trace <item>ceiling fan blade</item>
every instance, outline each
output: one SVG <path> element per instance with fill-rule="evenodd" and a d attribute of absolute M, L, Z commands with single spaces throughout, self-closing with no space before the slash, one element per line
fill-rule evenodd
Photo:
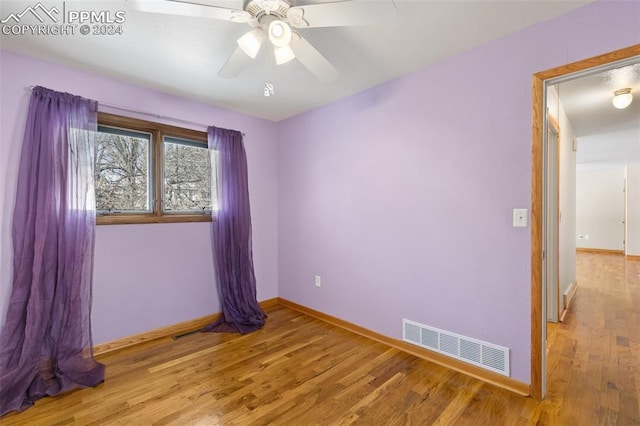
<path fill-rule="evenodd" d="M 335 2 L 314 4 L 303 6 L 291 7 L 287 12 L 287 17 L 292 26 L 300 28 L 325 27 L 366 25 L 381 23 L 391 16 L 395 15 L 396 9 L 394 2 L 391 0 L 361 1 L 353 0 L 351 1 L 339 1 Z"/>
<path fill-rule="evenodd" d="M 238 76 L 243 69 L 252 61 L 252 58 L 249 56 L 238 46 L 223 66 L 218 73 L 218 75 L 224 78 L 232 78 Z"/>
<path fill-rule="evenodd" d="M 178 1 L 168 0 L 129 0 L 135 10 L 146 12 L 207 18 L 212 19 L 223 20 L 240 23 L 247 23 L 253 18 L 248 12 L 241 10 L 237 10 Z"/>
<path fill-rule="evenodd" d="M 318 79 L 322 81 L 332 81 L 338 79 L 339 73 L 335 67 L 304 38 L 296 34 L 292 40 L 290 46 L 298 60 Z"/>

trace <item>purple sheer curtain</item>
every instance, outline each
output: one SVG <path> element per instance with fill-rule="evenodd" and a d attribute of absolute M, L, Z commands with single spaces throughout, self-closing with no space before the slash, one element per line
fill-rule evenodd
<path fill-rule="evenodd" d="M 93 184 L 94 140 L 97 127 L 97 102 L 39 87 L 35 87 L 31 95 L 19 169 L 17 193 L 13 221 L 13 245 L 14 259 L 13 286 L 5 322 L 0 333 L 0 415 L 27 407 L 40 397 L 57 394 L 77 387 L 95 386 L 104 380 L 104 366 L 93 360 L 90 319 L 95 223 L 95 197 Z"/>
<path fill-rule="evenodd" d="M 218 211 L 214 213 L 213 228 L 213 249 L 222 305 L 222 313 L 216 322 L 206 327 L 203 331 L 234 332 L 246 333 L 257 330 L 263 326 L 266 316 L 257 302 L 255 277 L 252 257 L 251 224 L 248 186 L 246 154 L 244 148 L 242 134 L 238 131 L 209 127 L 208 132 L 208 146 L 217 157 L 218 173 Z"/>

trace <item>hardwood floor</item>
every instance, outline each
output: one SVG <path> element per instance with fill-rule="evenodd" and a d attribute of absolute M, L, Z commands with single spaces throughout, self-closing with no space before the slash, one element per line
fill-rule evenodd
<path fill-rule="evenodd" d="M 609 424 L 636 425 L 640 423 L 640 261 L 627 261 L 623 255 L 609 254 L 577 253 L 577 273 L 578 289 L 564 322 L 555 328 L 555 339 L 551 345 L 548 366 L 551 384 L 547 396 L 548 400 L 555 400 L 562 410 L 559 418 L 563 420 L 563 424 L 583 424 L 589 417 L 592 424 Z M 585 418 L 584 413 L 591 413 Z"/>
<path fill-rule="evenodd" d="M 640 425 L 640 261 L 625 261 L 623 256 L 579 253 L 579 288 L 564 323 L 558 325 L 549 349 L 548 366 L 550 377 L 547 399 L 543 402 L 520 396 L 409 355 L 281 306 L 271 307 L 265 329 L 245 336 L 207 333 L 189 335 L 178 340 L 164 339 L 102 356 L 100 360 L 107 365 L 107 381 L 96 388 L 81 390 L 57 397 L 41 399 L 31 408 L 21 413 L 12 413 L 0 419 L 2 425 L 96 425 L 113 424 L 132 425 L 155 424 L 200 425 L 509 425 L 541 424 L 556 425 Z"/>

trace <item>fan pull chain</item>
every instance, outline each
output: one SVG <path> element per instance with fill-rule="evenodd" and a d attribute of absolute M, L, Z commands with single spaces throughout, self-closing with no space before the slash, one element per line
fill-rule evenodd
<path fill-rule="evenodd" d="M 267 41 L 268 44 L 267 49 L 264 49 L 263 53 L 266 57 L 265 62 L 265 72 L 266 80 L 263 93 L 265 97 L 271 97 L 275 96 L 275 90 L 272 77 L 273 77 L 274 64 L 273 61 L 273 45 Z"/>

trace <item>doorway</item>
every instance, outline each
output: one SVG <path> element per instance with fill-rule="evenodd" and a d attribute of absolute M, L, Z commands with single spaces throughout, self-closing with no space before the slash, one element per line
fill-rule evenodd
<path fill-rule="evenodd" d="M 577 250 L 583 252 L 608 253 L 622 255 L 626 255 L 626 180 L 627 168 L 625 164 L 595 164 L 580 164 L 577 173 L 577 230 Z"/>
<path fill-rule="evenodd" d="M 545 96 L 547 87 L 550 83 L 556 83 L 564 79 L 568 80 L 576 77 L 576 74 L 594 72 L 610 67 L 620 66 L 625 62 L 632 62 L 633 58 L 640 55 L 640 44 L 628 48 L 535 74 L 533 78 L 533 114 L 532 137 L 532 179 L 531 228 L 531 396 L 538 399 L 543 399 L 546 392 L 546 360 L 547 288 L 546 284 L 549 271 L 548 258 L 548 246 L 553 243 L 548 233 L 549 222 L 553 219 L 548 217 L 549 197 L 555 193 L 549 188 L 557 185 L 557 181 L 549 183 L 547 164 L 548 158 L 545 154 L 548 126 L 547 121 Z"/>

